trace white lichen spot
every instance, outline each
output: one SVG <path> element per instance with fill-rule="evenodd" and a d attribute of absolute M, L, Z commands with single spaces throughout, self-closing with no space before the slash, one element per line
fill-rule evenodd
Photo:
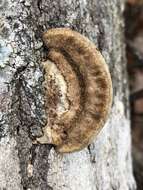
<path fill-rule="evenodd" d="M 34 78 L 37 83 L 39 79 L 42 75 L 42 74 L 39 69 L 39 67 L 34 73 Z"/>
<path fill-rule="evenodd" d="M 39 41 L 37 43 L 37 40 L 34 44 L 34 48 L 37 50 L 41 48 L 43 45 L 43 43 Z"/>
<path fill-rule="evenodd" d="M 124 114 L 124 105 L 122 101 L 118 100 L 116 102 L 116 107 L 117 113 L 119 113 L 122 117 Z"/>
<path fill-rule="evenodd" d="M 0 0 L 0 9 L 4 8 L 6 4 L 6 0 Z"/>
<path fill-rule="evenodd" d="M 30 162 L 27 167 L 27 169 L 28 177 L 32 177 L 33 173 L 33 166 Z"/>
<path fill-rule="evenodd" d="M 9 54 L 10 55 L 12 51 L 12 48 L 9 43 L 8 45 L 4 40 L 0 39 L 0 68 L 4 68 L 5 67 L 7 62 L 8 62 L 9 58 Z"/>
<path fill-rule="evenodd" d="M 31 3 L 30 2 L 26 0 L 24 4 L 26 5 L 24 6 L 30 7 L 31 5 Z"/>
<path fill-rule="evenodd" d="M 84 14 L 84 13 L 87 8 L 86 9 L 87 3 L 87 1 L 85 0 L 81 0 L 79 1 L 80 5 L 80 13 L 83 18 Z"/>

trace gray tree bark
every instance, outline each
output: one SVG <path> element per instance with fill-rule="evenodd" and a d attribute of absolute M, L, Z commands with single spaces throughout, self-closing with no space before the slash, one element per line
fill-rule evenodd
<path fill-rule="evenodd" d="M 125 48 L 124 41 L 124 23 L 123 18 L 124 4 L 123 0 L 27 0 L 0 0 L 0 190 L 77 190 L 134 190 L 136 187 L 132 172 L 131 148 L 130 131 L 130 124 L 128 98 L 128 86 L 126 70 Z M 39 64 L 46 55 L 46 49 L 43 45 L 41 37 L 43 32 L 50 28 L 56 27 L 69 27 L 85 35 L 94 42 L 101 52 L 109 66 L 113 81 L 114 99 L 111 113 L 107 123 L 95 141 L 87 148 L 79 152 L 61 155 L 55 152 L 54 148 L 50 145 L 32 145 L 32 138 L 40 135 L 45 122 L 45 112 L 43 108 L 44 99 L 43 101 L 42 87 L 43 73 Z"/>

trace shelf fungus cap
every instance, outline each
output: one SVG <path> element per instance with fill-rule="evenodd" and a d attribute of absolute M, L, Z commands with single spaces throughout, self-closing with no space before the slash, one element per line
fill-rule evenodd
<path fill-rule="evenodd" d="M 77 151 L 81 150 L 91 143 L 103 127 L 107 119 L 111 107 L 112 97 L 112 84 L 110 74 L 106 63 L 103 57 L 94 44 L 87 38 L 75 31 L 65 28 L 49 29 L 43 36 L 43 40 L 48 49 L 47 60 L 42 63 L 44 70 L 44 79 L 43 86 L 45 90 L 45 106 L 47 117 L 47 123 L 43 130 L 43 136 L 37 138 L 37 142 L 44 144 L 51 144 L 55 145 L 57 151 L 63 153 Z"/>

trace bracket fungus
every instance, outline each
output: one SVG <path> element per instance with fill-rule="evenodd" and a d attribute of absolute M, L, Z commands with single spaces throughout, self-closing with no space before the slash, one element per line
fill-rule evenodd
<path fill-rule="evenodd" d="M 112 84 L 109 71 L 104 59 L 93 43 L 87 38 L 75 31 L 65 28 L 49 29 L 43 36 L 43 40 L 48 49 L 47 60 L 42 63 L 44 70 L 44 79 L 43 86 L 45 90 L 45 106 L 47 117 L 47 123 L 43 130 L 43 136 L 36 139 L 38 143 L 45 144 L 51 144 L 55 145 L 57 151 L 62 153 L 78 151 L 89 145 L 103 127 L 107 119 L 111 107 L 112 97 Z"/>

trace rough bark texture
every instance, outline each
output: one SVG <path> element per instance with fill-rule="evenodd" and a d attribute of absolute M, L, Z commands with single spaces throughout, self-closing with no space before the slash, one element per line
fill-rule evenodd
<path fill-rule="evenodd" d="M 123 34 L 124 24 L 122 16 L 124 9 L 124 4 L 122 0 L 25 0 L 1 0 L 0 3 L 0 190 L 19 190 L 23 189 L 28 190 L 94 190 L 107 190 L 111 189 L 115 190 L 132 190 L 136 189 L 132 173 L 131 153 L 130 130 L 128 98 L 128 88 L 126 70 L 126 63 L 124 49 L 124 39 Z M 88 37 L 93 41 L 102 53 L 111 71 L 113 81 L 114 95 L 112 110 L 110 117 L 106 125 L 94 143 L 80 152 L 62 155 L 56 153 L 51 145 L 33 145 L 32 141 L 36 136 L 40 136 L 42 132 L 42 127 L 46 123 L 45 113 L 43 106 L 44 103 L 41 84 L 43 80 L 42 70 L 40 67 L 40 62 L 46 55 L 46 49 L 43 45 L 41 38 L 42 33 L 48 29 L 56 27 L 69 27 L 74 29 Z"/>

